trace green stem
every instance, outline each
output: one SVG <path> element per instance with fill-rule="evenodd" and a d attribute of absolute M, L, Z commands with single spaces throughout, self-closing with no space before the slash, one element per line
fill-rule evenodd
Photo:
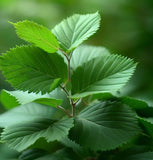
<path fill-rule="evenodd" d="M 68 80 L 70 83 L 71 79 L 71 74 L 70 61 L 72 56 L 72 52 L 71 52 L 69 57 L 66 53 L 67 52 L 65 52 L 62 50 L 61 50 L 65 57 L 66 57 L 68 64 Z M 74 117 L 75 115 L 75 107 L 76 103 L 72 100 L 74 99 L 69 98 L 71 104 L 72 108 L 72 113 L 71 117 Z M 68 97 L 70 96 L 68 92 L 65 88 L 65 85 L 64 87 L 60 85 L 60 86 L 66 94 Z"/>
<path fill-rule="evenodd" d="M 71 76 L 70 63 L 70 59 L 68 57 L 67 61 L 68 59 L 68 81 L 71 81 Z"/>

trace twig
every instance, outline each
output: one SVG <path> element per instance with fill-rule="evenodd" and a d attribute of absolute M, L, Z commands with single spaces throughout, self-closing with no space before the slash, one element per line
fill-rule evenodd
<path fill-rule="evenodd" d="M 68 96 L 70 96 L 68 92 L 68 91 L 65 89 L 66 88 L 61 85 L 59 85 L 63 90 L 66 94 Z"/>

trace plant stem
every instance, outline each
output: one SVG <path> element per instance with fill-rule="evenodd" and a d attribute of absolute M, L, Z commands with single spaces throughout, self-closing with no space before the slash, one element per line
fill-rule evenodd
<path fill-rule="evenodd" d="M 71 77 L 70 66 L 70 61 L 72 54 L 71 52 L 70 56 L 69 58 L 66 52 L 65 52 L 61 49 L 59 50 L 63 53 L 66 58 L 68 62 L 68 81 L 71 81 Z"/>
<path fill-rule="evenodd" d="M 75 116 L 75 103 L 73 103 L 73 101 L 72 101 L 72 117 L 74 117 Z M 72 99 L 71 99 L 72 100 Z"/>
<path fill-rule="evenodd" d="M 68 80 L 70 83 L 71 79 L 71 74 L 70 61 L 72 56 L 72 52 L 71 52 L 69 57 L 66 52 L 65 52 L 61 49 L 60 49 L 66 58 L 68 63 Z M 73 99 L 70 98 L 70 100 L 69 98 L 72 108 L 72 113 L 71 117 L 74 117 L 75 115 L 75 106 L 77 102 L 75 104 L 73 100 Z M 68 92 L 65 88 L 65 85 L 64 87 L 60 85 L 60 86 L 66 94 L 68 97 L 70 96 Z"/>
<path fill-rule="evenodd" d="M 68 81 L 71 81 L 71 76 L 70 63 L 70 59 L 68 57 L 67 61 L 68 59 Z"/>
<path fill-rule="evenodd" d="M 71 99 L 69 99 L 72 106 L 72 113 L 71 117 L 74 117 L 75 115 L 75 106 L 78 101 L 76 102 L 72 101 L 74 100 L 70 98 Z M 68 92 L 65 88 L 66 87 L 64 87 L 60 85 L 60 86 L 69 98 L 69 96 L 70 96 Z"/>
<path fill-rule="evenodd" d="M 68 96 L 70 96 L 68 92 L 65 88 L 66 87 L 64 87 L 60 85 L 59 85 L 63 90 L 66 94 Z"/>

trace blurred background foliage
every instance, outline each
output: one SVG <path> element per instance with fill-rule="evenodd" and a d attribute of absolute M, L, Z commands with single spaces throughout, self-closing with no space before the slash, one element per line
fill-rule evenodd
<path fill-rule="evenodd" d="M 101 23 L 101 27 L 97 33 L 86 42 L 84 42 L 88 44 L 104 46 L 109 49 L 112 53 L 121 54 L 128 57 L 132 58 L 139 63 L 135 74 L 128 84 L 121 90 L 120 94 L 132 96 L 147 100 L 152 106 L 153 102 L 153 0 L 0 0 L 0 53 L 4 53 L 11 48 L 17 45 L 25 44 L 25 42 L 20 39 L 16 36 L 15 30 L 12 25 L 8 23 L 8 21 L 15 22 L 26 19 L 31 20 L 44 25 L 50 29 L 64 18 L 71 15 L 75 13 L 83 14 L 90 13 L 94 12 L 98 10 L 100 13 L 102 18 Z M 12 90 L 11 86 L 7 83 L 0 72 L 0 90 L 3 89 Z M 0 107 L 0 112 L 4 111 L 2 105 Z"/>

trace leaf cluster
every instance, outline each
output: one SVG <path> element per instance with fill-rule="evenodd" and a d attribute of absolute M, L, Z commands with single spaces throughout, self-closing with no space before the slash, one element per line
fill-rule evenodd
<path fill-rule="evenodd" d="M 0 97 L 1 102 L 7 111 L 0 115 L 0 127 L 2 128 L 1 137 L 1 142 L 6 144 L 10 148 L 19 152 L 14 158 L 20 160 L 77 160 L 103 160 L 118 160 L 122 159 L 131 160 L 152 160 L 153 156 L 153 108 L 143 101 L 129 97 L 118 96 L 117 92 L 127 83 L 135 71 L 136 63 L 131 59 L 120 55 L 112 54 L 104 47 L 96 46 L 80 45 L 97 31 L 100 25 L 100 17 L 98 11 L 97 13 L 82 15 L 76 14 L 64 20 L 58 24 L 51 30 L 41 25 L 27 20 L 15 23 L 12 23 L 16 29 L 17 35 L 24 40 L 31 43 L 25 46 L 18 46 L 12 49 L 0 56 L 0 67 L 6 79 L 16 89 L 13 91 L 2 90 Z"/>

